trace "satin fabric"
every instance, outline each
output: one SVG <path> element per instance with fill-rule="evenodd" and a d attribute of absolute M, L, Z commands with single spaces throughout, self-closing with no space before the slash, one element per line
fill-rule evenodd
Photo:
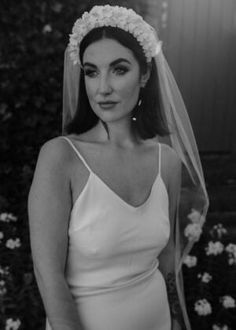
<path fill-rule="evenodd" d="M 158 172 L 147 199 L 144 203 L 136 207 L 127 203 L 106 185 L 92 170 L 69 138 L 65 138 L 89 171 L 89 177 L 81 193 L 74 204 L 71 213 L 69 228 L 69 239 L 68 256 L 66 268 L 66 278 L 78 310 L 79 315 L 85 330 L 171 330 L 170 314 L 164 278 L 158 268 L 158 256 L 166 245 L 170 234 L 169 211 L 169 203 L 167 190 L 161 176 L 161 143 L 159 148 Z M 51 329 L 47 322 L 47 330 Z"/>

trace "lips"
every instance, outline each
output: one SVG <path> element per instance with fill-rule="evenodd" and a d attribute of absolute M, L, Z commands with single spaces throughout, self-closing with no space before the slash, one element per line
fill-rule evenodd
<path fill-rule="evenodd" d="M 114 107 L 118 102 L 111 101 L 108 101 L 104 102 L 98 102 L 98 104 L 99 104 L 101 108 L 105 109 L 109 109 Z"/>
<path fill-rule="evenodd" d="M 106 101 L 102 102 L 97 102 L 102 105 L 111 104 L 115 104 L 118 102 L 112 101 Z"/>

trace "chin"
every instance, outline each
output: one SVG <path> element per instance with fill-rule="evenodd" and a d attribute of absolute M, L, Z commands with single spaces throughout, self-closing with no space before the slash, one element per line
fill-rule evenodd
<path fill-rule="evenodd" d="M 120 107 L 119 107 L 112 109 L 103 110 L 99 108 L 95 107 L 93 109 L 94 112 L 100 120 L 108 124 L 108 123 L 112 123 L 126 120 L 130 121 L 131 119 L 132 107 L 131 110 L 125 110 Z"/>
<path fill-rule="evenodd" d="M 123 115 L 125 114 L 120 115 L 116 113 L 109 113 L 103 114 L 101 115 L 100 113 L 99 115 L 97 114 L 99 118 L 102 121 L 108 124 L 111 123 L 119 122 L 122 121 L 127 120 L 131 120 L 130 114 Z"/>

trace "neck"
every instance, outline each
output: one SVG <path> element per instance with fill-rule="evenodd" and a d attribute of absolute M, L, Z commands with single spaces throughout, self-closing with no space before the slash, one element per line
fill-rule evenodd
<path fill-rule="evenodd" d="M 108 143 L 113 146 L 124 148 L 131 148 L 135 146 L 140 143 L 140 141 L 136 136 L 132 127 L 132 125 L 131 121 L 123 120 L 125 121 L 116 122 L 104 123 L 101 121 L 98 122 L 97 129 L 98 133 L 100 137 L 103 141 Z"/>

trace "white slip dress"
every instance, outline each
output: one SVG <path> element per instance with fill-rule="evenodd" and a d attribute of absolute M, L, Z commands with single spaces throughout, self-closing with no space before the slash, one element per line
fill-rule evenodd
<path fill-rule="evenodd" d="M 147 200 L 139 206 L 133 206 L 127 203 L 119 196 L 102 180 L 95 174 L 79 151 L 68 137 L 61 137 L 66 139 L 77 155 L 89 171 L 89 177 L 81 193 L 72 207 L 68 232 L 69 238 L 68 255 L 66 267 L 66 279 L 77 307 L 80 319 L 83 325 L 83 330 L 171 330 L 171 321 L 165 281 L 159 269 L 158 255 L 167 244 L 170 234 L 169 211 L 169 200 L 167 190 L 161 176 L 161 146 L 159 142 L 159 151 L 158 172 Z M 46 330 L 50 330 L 51 328 L 47 319 Z"/>

